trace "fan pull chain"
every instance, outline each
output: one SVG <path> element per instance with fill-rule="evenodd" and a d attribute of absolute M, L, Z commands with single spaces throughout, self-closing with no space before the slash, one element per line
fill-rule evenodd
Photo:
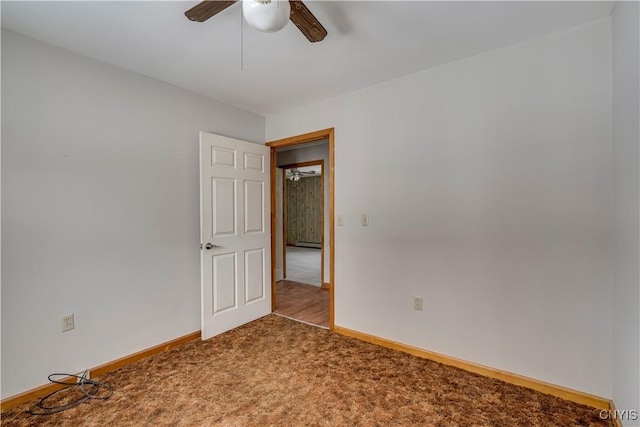
<path fill-rule="evenodd" d="M 245 70 L 244 69 L 244 55 L 243 34 L 243 21 L 244 21 L 242 12 L 241 14 L 240 12 L 240 22 L 241 20 L 240 27 L 240 61 L 241 71 Z"/>

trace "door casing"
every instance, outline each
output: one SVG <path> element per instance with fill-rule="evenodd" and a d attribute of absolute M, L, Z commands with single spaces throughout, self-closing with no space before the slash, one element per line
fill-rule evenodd
<path fill-rule="evenodd" d="M 334 173 L 335 160 L 334 143 L 334 128 L 329 128 L 308 133 L 268 142 L 266 144 L 270 149 L 271 194 L 271 230 L 275 230 L 276 226 L 276 197 L 275 193 L 276 173 L 276 152 L 277 148 L 299 145 L 320 140 L 327 139 L 329 144 L 329 164 L 325 165 L 325 169 L 329 176 L 329 293 L 330 298 L 329 311 L 329 327 L 332 332 L 335 327 L 335 316 L 334 312 L 335 300 L 335 211 L 334 188 L 335 184 Z M 276 311 L 276 284 L 275 279 L 276 257 L 272 255 L 271 260 L 271 273 L 272 311 Z M 271 239 L 271 253 L 275 255 L 277 250 L 275 233 L 272 232 Z"/>

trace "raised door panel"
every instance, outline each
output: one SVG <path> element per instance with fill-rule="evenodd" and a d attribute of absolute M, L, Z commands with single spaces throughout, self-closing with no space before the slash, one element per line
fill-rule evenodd
<path fill-rule="evenodd" d="M 245 303 L 250 303 L 265 298 L 266 290 L 266 279 L 265 250 L 262 248 L 245 251 L 245 296 L 246 300 Z"/>
<path fill-rule="evenodd" d="M 236 216 L 237 196 L 236 179 L 214 177 L 212 180 L 212 198 L 211 196 L 212 205 L 211 212 L 213 213 L 212 218 L 212 233 L 213 237 L 217 237 L 236 234 Z"/>
<path fill-rule="evenodd" d="M 213 289 L 212 291 L 213 299 L 212 303 L 214 316 L 220 313 L 237 307 L 237 262 L 235 253 L 226 253 L 224 254 L 214 255 L 212 261 L 212 267 Z"/>
<path fill-rule="evenodd" d="M 246 180 L 245 183 L 244 193 L 245 197 L 244 213 L 245 217 L 245 233 L 264 233 L 264 208 L 265 191 L 263 182 L 250 181 Z"/>

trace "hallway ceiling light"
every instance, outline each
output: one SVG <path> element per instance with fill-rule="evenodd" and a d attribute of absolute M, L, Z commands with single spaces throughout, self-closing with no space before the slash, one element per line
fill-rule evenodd
<path fill-rule="evenodd" d="M 297 169 L 291 169 L 287 171 L 287 179 L 292 180 L 290 181 L 296 182 L 300 180 L 302 176 L 302 173 Z"/>
<path fill-rule="evenodd" d="M 299 181 L 302 177 L 319 176 L 321 174 L 319 170 L 317 171 L 309 167 L 302 167 L 303 171 L 297 168 L 286 169 L 286 178 L 290 180 L 295 182 Z"/>

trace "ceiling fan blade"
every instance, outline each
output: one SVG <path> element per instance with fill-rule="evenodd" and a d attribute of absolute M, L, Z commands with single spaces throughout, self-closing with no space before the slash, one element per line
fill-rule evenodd
<path fill-rule="evenodd" d="M 185 15 L 189 20 L 199 22 L 203 22 L 207 20 L 235 3 L 238 0 L 234 0 L 222 1 L 215 0 L 211 1 L 203 1 L 199 3 L 190 9 L 185 12 Z"/>
<path fill-rule="evenodd" d="M 291 10 L 290 19 L 306 37 L 311 42 L 318 42 L 323 40 L 327 34 L 327 31 L 317 19 L 309 10 L 301 0 L 290 0 Z"/>

